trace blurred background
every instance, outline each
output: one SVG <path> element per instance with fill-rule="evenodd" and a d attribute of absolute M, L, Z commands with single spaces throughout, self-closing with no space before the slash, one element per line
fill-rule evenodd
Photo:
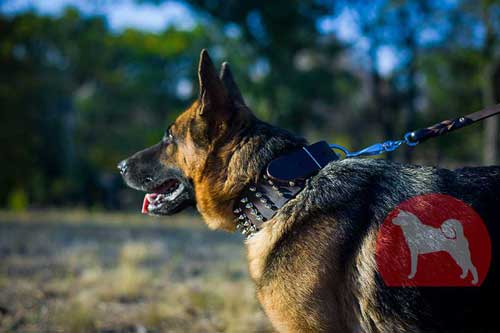
<path fill-rule="evenodd" d="M 0 332 L 268 332 L 270 326 L 255 301 L 239 236 L 207 231 L 194 211 L 172 218 L 157 219 L 140 217 L 141 194 L 125 188 L 116 170 L 116 163 L 133 152 L 159 141 L 165 128 L 197 97 L 196 67 L 200 50 L 207 47 L 215 63 L 228 60 L 248 104 L 261 119 L 292 130 L 312 141 L 322 139 L 356 149 L 379 141 L 400 138 L 405 132 L 449 118 L 454 118 L 500 102 L 500 0 L 414 0 L 335 1 L 311 0 L 241 1 L 194 0 L 190 1 L 132 0 L 0 0 L 0 222 Z M 382 157 L 403 162 L 450 167 L 498 164 L 498 119 L 493 118 L 410 149 L 405 148 Z"/>

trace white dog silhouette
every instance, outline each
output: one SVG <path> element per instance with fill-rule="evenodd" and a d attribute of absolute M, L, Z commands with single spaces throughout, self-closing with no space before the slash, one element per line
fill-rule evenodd
<path fill-rule="evenodd" d="M 397 217 L 392 220 L 392 223 L 401 227 L 407 244 L 410 250 L 411 256 L 411 271 L 408 278 L 413 279 L 417 271 L 418 254 L 423 254 L 441 251 L 447 251 L 462 270 L 461 278 L 465 279 L 470 271 L 472 274 L 472 284 L 478 283 L 478 276 L 476 268 L 472 263 L 471 258 L 468 241 L 465 237 L 462 225 L 459 220 L 449 219 L 443 222 L 440 228 L 436 228 L 423 224 L 418 217 L 409 212 L 401 210 Z"/>

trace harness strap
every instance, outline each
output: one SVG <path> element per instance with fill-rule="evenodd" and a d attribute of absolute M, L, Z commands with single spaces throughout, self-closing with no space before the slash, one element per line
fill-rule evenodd
<path fill-rule="evenodd" d="M 270 162 L 267 167 L 267 175 L 272 179 L 278 181 L 293 181 L 297 179 L 305 179 L 314 174 L 325 166 L 330 162 L 339 159 L 339 156 L 329 147 L 328 143 L 324 141 L 320 141 L 311 145 L 302 147 L 302 148 L 283 156 L 278 157 Z"/>

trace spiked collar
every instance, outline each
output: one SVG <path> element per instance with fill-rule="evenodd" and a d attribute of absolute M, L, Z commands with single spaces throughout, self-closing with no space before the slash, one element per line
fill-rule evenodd
<path fill-rule="evenodd" d="M 254 235 L 261 227 L 264 222 L 270 219 L 289 201 L 302 191 L 305 186 L 308 179 L 316 174 L 329 163 L 339 159 L 338 155 L 334 152 L 325 141 L 321 141 L 314 144 L 303 147 L 286 155 L 278 157 L 270 162 L 264 169 L 260 175 L 257 182 L 249 185 L 245 188 L 241 195 L 235 202 L 233 208 L 236 226 L 239 231 L 248 238 Z"/>

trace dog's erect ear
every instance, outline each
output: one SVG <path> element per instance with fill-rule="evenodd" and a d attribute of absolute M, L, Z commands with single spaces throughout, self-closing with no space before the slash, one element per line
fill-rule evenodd
<path fill-rule="evenodd" d="M 200 111 L 200 115 L 203 115 L 212 108 L 224 107 L 228 100 L 228 95 L 225 87 L 218 75 L 213 63 L 210 58 L 206 49 L 202 49 L 200 56 L 199 65 L 198 69 L 199 87 L 201 106 Z"/>
<path fill-rule="evenodd" d="M 400 210 L 398 216 L 404 216 L 406 217 L 411 215 L 407 212 L 403 210 Z"/>
<path fill-rule="evenodd" d="M 223 62 L 221 69 L 220 77 L 227 91 L 228 95 L 232 102 L 236 104 L 245 105 L 245 103 L 240 91 L 235 81 L 231 71 L 228 62 Z"/>

